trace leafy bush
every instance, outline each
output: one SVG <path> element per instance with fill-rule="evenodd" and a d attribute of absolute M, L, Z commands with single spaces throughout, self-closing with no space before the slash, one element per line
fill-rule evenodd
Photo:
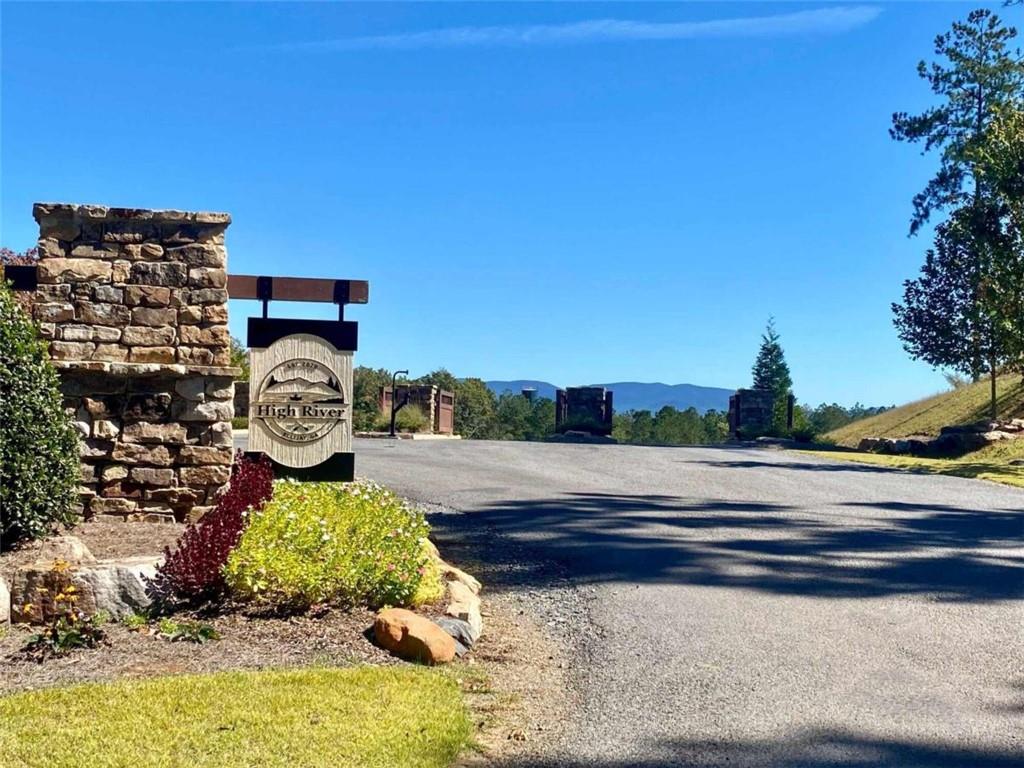
<path fill-rule="evenodd" d="M 326 602 L 347 606 L 366 604 L 373 607 L 410 604 L 426 570 L 428 555 L 424 545 L 430 529 L 421 513 L 412 509 L 390 491 L 368 480 L 348 484 L 276 482 L 273 499 L 260 511 L 254 512 L 237 548 L 230 554 L 225 571 L 228 587 L 240 598 L 272 605 L 300 609 Z"/>
<path fill-rule="evenodd" d="M 421 408 L 411 404 L 404 407 L 396 413 L 396 431 L 401 432 L 416 433 L 424 431 L 428 427 L 429 420 Z M 380 431 L 390 431 L 390 413 L 379 415 L 375 427 Z"/>
<path fill-rule="evenodd" d="M 213 509 L 183 532 L 174 551 L 165 550 L 165 560 L 148 586 L 149 595 L 159 606 L 166 607 L 174 601 L 196 603 L 212 599 L 221 595 L 225 587 L 223 570 L 230 552 L 238 543 L 245 525 L 247 511 L 260 509 L 273 493 L 273 477 L 270 463 L 264 458 L 257 461 L 241 458 L 234 466 L 229 487 Z"/>
<path fill-rule="evenodd" d="M 157 636 L 170 642 L 188 642 L 196 644 L 202 644 L 211 640 L 220 640 L 220 635 L 212 625 L 203 622 L 163 618 L 157 624 Z"/>
<path fill-rule="evenodd" d="M 431 554 L 432 546 L 428 542 L 424 542 L 423 547 L 425 563 L 420 572 L 420 579 L 415 591 L 410 599 L 410 604 L 414 606 L 428 605 L 440 602 L 446 596 L 446 589 L 440 564 Z"/>
<path fill-rule="evenodd" d="M 811 425 L 805 425 L 807 426 L 796 427 L 791 431 L 791 436 L 794 441 L 801 443 L 810 443 L 814 442 L 817 436 L 816 430 Z"/>
<path fill-rule="evenodd" d="M 9 548 L 20 539 L 44 537 L 56 524 L 71 524 L 76 520 L 75 500 L 80 468 L 77 436 L 64 409 L 57 374 L 49 360 L 45 344 L 38 337 L 35 325 L 16 303 L 5 283 L 0 279 L 0 437 L 0 549 Z"/>
<path fill-rule="evenodd" d="M 144 630 L 148 626 L 149 620 L 145 614 L 135 613 L 133 612 L 122 617 L 121 624 L 128 629 L 136 632 Z"/>

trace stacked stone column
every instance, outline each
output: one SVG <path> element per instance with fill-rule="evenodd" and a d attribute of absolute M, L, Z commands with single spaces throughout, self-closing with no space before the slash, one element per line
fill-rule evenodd
<path fill-rule="evenodd" d="M 114 514 L 130 519 L 197 519 L 213 504 L 229 479 L 232 454 L 233 381 L 239 370 L 230 367 L 230 338 L 227 325 L 226 252 L 223 236 L 231 218 L 226 214 L 130 209 L 88 205 L 36 204 L 33 213 L 40 226 L 38 284 L 32 308 L 60 374 L 66 405 L 81 435 L 83 511 L 87 514 Z"/>

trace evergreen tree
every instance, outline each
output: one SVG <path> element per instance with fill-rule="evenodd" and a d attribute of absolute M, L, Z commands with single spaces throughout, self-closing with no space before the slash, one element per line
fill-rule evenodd
<path fill-rule="evenodd" d="M 0 431 L 0 551 L 10 548 L 20 540 L 43 537 L 59 524 L 70 525 L 78 519 L 75 504 L 80 473 L 78 438 L 65 411 L 57 373 L 50 362 L 45 343 L 38 338 L 36 326 L 19 306 L 4 281 L 0 279 Z"/>
<path fill-rule="evenodd" d="M 786 426 L 787 399 L 792 389 L 792 381 L 790 371 L 780 341 L 780 336 L 775 327 L 774 318 L 770 318 L 768 322 L 756 360 L 752 370 L 753 378 L 753 389 L 771 390 L 775 396 L 773 420 L 773 430 L 779 433 L 785 432 Z"/>
<path fill-rule="evenodd" d="M 1017 33 L 1013 27 L 1004 27 L 998 16 L 986 8 L 969 13 L 966 22 L 955 22 L 950 32 L 938 36 L 935 41 L 935 54 L 946 63 L 919 61 L 918 74 L 943 101 L 917 115 L 900 112 L 894 113 L 890 133 L 895 140 L 923 144 L 923 152 L 938 150 L 941 156 L 939 170 L 922 192 L 915 196 L 911 232 L 916 233 L 935 211 L 961 207 L 969 200 L 979 201 L 987 196 L 986 186 L 976 173 L 970 154 L 984 138 L 988 127 L 999 110 L 1019 99 L 1024 81 L 1024 64 L 1019 50 L 1007 47 Z"/>

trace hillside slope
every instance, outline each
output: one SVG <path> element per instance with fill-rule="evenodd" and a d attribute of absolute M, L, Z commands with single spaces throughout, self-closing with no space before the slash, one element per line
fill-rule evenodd
<path fill-rule="evenodd" d="M 968 423 L 988 418 L 990 383 L 986 380 L 908 404 L 887 412 L 852 423 L 825 435 L 840 445 L 855 447 L 863 437 L 904 437 L 912 435 L 937 435 L 942 426 Z M 1024 417 L 1024 389 L 1019 373 L 1000 377 L 997 383 L 1000 419 Z"/>

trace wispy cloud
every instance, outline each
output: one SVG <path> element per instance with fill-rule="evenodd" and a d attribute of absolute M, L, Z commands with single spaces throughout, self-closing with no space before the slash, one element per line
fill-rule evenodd
<path fill-rule="evenodd" d="M 612 19 L 592 20 L 561 24 L 506 26 L 471 26 L 440 28 L 426 31 L 289 43 L 269 46 L 274 51 L 334 51 L 512 46 L 559 45 L 629 41 L 652 41 L 796 36 L 810 34 L 832 34 L 846 32 L 868 24 L 882 12 L 879 6 L 836 6 L 777 15 L 680 22 L 652 22 Z"/>

